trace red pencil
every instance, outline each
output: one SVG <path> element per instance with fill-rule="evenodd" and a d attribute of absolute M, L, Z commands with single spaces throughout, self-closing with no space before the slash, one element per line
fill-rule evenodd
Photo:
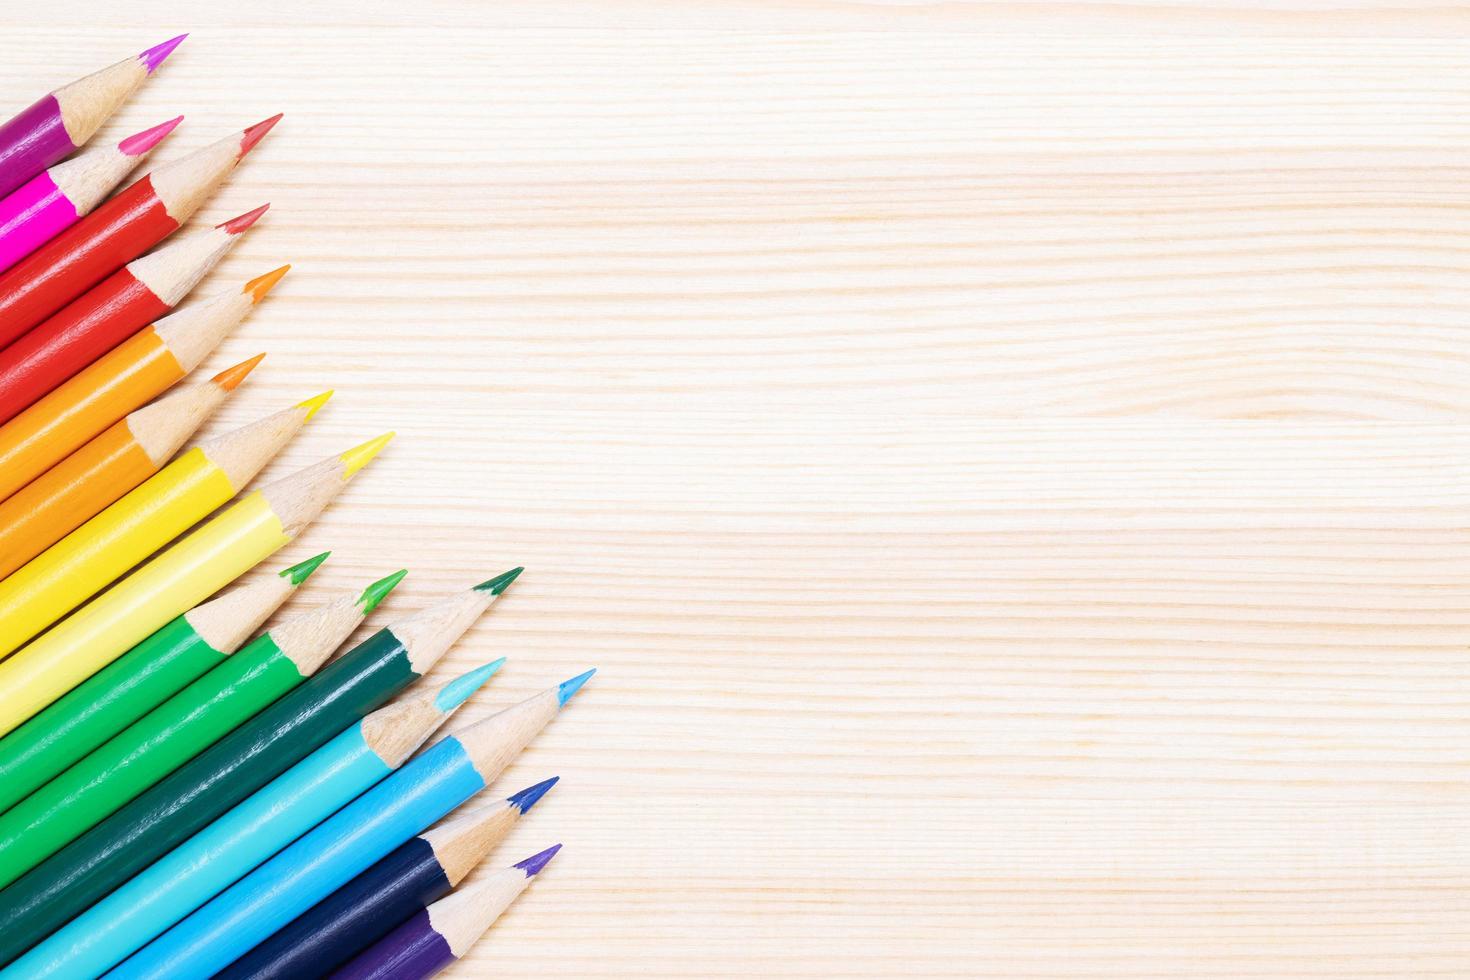
<path fill-rule="evenodd" d="M 241 158 L 253 148 L 282 116 L 277 115 L 180 159 L 161 166 L 128 187 L 85 218 L 0 276 L 0 347 L 9 344 L 181 226 L 228 175 Z"/>
<path fill-rule="evenodd" d="M 148 324 L 170 311 L 237 242 L 240 236 L 269 208 L 267 204 L 214 227 L 194 233 L 133 261 L 0 353 L 0 424 L 13 417 Z"/>

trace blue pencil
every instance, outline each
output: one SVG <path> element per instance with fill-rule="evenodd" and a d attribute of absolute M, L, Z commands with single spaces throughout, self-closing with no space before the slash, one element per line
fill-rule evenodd
<path fill-rule="evenodd" d="M 590 670 L 445 738 L 371 789 L 118 966 L 107 976 L 116 980 L 162 977 L 206 980 L 304 911 L 489 784 L 593 674 Z"/>
<path fill-rule="evenodd" d="M 112 967 L 392 772 L 503 664 L 502 659 L 466 674 L 437 690 L 407 697 L 364 717 L 26 954 L 5 970 L 6 980 L 95 976 Z"/>

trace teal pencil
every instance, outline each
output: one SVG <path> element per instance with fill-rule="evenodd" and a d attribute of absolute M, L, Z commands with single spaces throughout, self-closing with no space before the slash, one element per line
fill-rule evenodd
<path fill-rule="evenodd" d="M 399 767 L 455 710 L 499 669 L 504 660 L 494 661 L 433 690 L 405 697 L 363 718 L 16 961 L 4 972 L 7 978 L 75 977 L 100 975 Z"/>
<path fill-rule="evenodd" d="M 594 672 L 589 671 L 443 739 L 169 930 L 108 974 L 113 980 L 153 978 L 208 978 L 356 875 L 482 789 L 523 749 Z"/>

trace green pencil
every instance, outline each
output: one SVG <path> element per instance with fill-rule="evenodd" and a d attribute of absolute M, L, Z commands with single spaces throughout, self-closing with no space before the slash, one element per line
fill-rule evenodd
<path fill-rule="evenodd" d="M 358 598 L 345 597 L 283 622 L 170 698 L 0 817 L 0 886 L 7 885 L 308 678 L 405 576 L 401 571 L 370 585 Z"/>
<path fill-rule="evenodd" d="M 273 574 L 235 588 L 184 613 L 14 731 L 0 739 L 0 814 L 228 657 L 324 562 L 327 552 Z"/>
<path fill-rule="evenodd" d="M 523 570 L 516 568 L 381 629 L 328 665 L 323 670 L 10 885 L 0 895 L 0 966 L 8 963 L 328 741 L 335 734 L 382 705 L 429 670 Z"/>

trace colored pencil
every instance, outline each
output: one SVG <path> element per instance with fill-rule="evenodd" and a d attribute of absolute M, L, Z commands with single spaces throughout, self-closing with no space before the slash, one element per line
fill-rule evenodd
<path fill-rule="evenodd" d="M 180 35 L 51 92 L 0 126 L 0 195 L 8 194 L 48 167 L 64 158 L 86 143 L 104 123 L 158 67 L 187 35 Z"/>
<path fill-rule="evenodd" d="M 443 739 L 333 815 L 129 958 L 107 976 L 114 978 L 209 977 L 487 785 L 523 749 L 591 675 L 589 671 Z"/>
<path fill-rule="evenodd" d="M 0 582 L 0 657 L 54 623 L 230 499 L 270 461 L 331 396 L 329 391 L 285 410 L 194 446 L 138 487 Z M 205 597 L 212 589 L 174 610 L 167 619 Z M 0 694 L 0 715 L 6 698 Z M 143 638 L 150 627 L 130 642 Z"/>
<path fill-rule="evenodd" d="M 331 976 L 335 980 L 421 980 L 434 976 L 463 957 L 525 889 L 562 847 L 558 844 L 442 899 L 415 915 Z"/>
<path fill-rule="evenodd" d="M 449 894 L 506 836 L 515 823 L 558 781 L 555 776 L 494 803 L 454 814 L 387 855 L 215 976 L 215 980 L 288 980 L 323 973 L 343 964 L 437 900 Z"/>
<path fill-rule="evenodd" d="M 9 268 L 93 210 L 184 118 L 180 116 L 126 138 L 117 144 L 92 148 L 39 174 L 0 200 L 0 273 Z"/>
<path fill-rule="evenodd" d="M 269 208 L 265 205 L 218 225 L 182 238 L 133 261 L 0 352 L 0 422 L 7 421 L 177 305 Z"/>
<path fill-rule="evenodd" d="M 205 383 L 185 386 L 134 412 L 104 431 L 0 505 L 0 575 L 24 564 L 160 470 L 264 357 L 263 353 L 225 370 Z"/>
<path fill-rule="evenodd" d="M 281 117 L 275 116 L 180 159 L 158 167 L 108 201 L 77 223 L 0 276 L 0 347 L 9 344 L 181 226 Z"/>
<path fill-rule="evenodd" d="M 0 893 L 0 965 L 7 962 L 67 922 L 315 750 L 335 734 L 377 707 L 429 670 L 521 572 L 518 567 L 380 630 L 327 666 L 306 682 Z"/>
<path fill-rule="evenodd" d="M 0 428 L 0 500 L 3 500 L 127 414 L 162 393 L 189 374 L 286 274 L 290 266 L 282 267 L 166 316 L 127 340 Z M 14 569 L 4 567 L 6 548 L 0 545 L 0 578 Z"/>
<path fill-rule="evenodd" d="M 113 966 L 401 765 L 502 663 L 498 661 L 465 674 L 436 690 L 408 697 L 376 711 L 350 727 L 8 967 L 8 973 L 21 978 L 96 976 Z"/>
<path fill-rule="evenodd" d="M 0 735 L 8 732 L 113 660 L 172 618 L 201 601 L 294 539 L 386 444 L 392 435 L 384 435 L 252 492 L 93 599 L 0 666 Z"/>
<path fill-rule="evenodd" d="M 139 719 L 0 817 L 0 887 L 7 885 L 312 675 L 359 624 L 407 574 L 401 570 L 368 586 L 358 597 L 346 596 L 280 623 Z"/>
<path fill-rule="evenodd" d="M 225 661 L 329 556 L 324 552 L 305 561 L 238 586 L 170 621 L 127 653 L 0 740 L 0 814 L 140 718 L 200 676 Z"/>

